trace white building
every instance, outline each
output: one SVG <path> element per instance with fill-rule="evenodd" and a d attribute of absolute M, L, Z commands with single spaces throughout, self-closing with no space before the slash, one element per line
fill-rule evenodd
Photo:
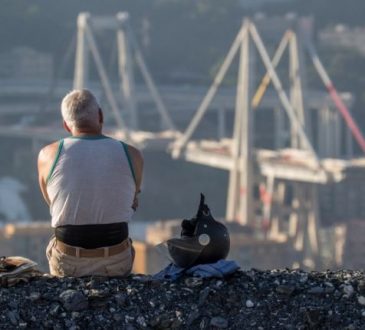
<path fill-rule="evenodd" d="M 26 47 L 17 47 L 8 52 L 0 54 L 0 78 L 21 79 L 51 79 L 53 74 L 53 59 L 50 54 L 40 53 L 33 49 Z"/>
<path fill-rule="evenodd" d="M 249 8 L 257 8 L 264 4 L 279 4 L 287 2 L 291 2 L 294 0 L 239 0 L 239 4 L 240 3 L 242 7 Z"/>

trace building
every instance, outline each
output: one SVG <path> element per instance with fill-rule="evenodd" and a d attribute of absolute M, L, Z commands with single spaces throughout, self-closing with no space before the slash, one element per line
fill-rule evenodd
<path fill-rule="evenodd" d="M 38 222 L 12 224 L 8 224 L 1 228 L 0 229 L 0 256 L 22 256 L 30 259 L 38 263 L 38 266 L 41 271 L 47 272 L 49 271 L 47 258 L 46 257 L 46 248 L 53 232 L 49 222 L 36 221 Z M 135 273 L 154 273 L 161 269 L 162 265 L 166 265 L 169 261 L 158 253 L 152 244 L 136 240 L 133 243 L 136 250 L 135 264 L 133 271 Z"/>
<path fill-rule="evenodd" d="M 256 268 L 261 269 L 272 269 L 289 268 L 302 266 L 300 262 L 300 251 L 297 251 L 290 237 L 279 236 L 275 239 L 265 239 L 255 236 L 252 231 L 236 224 L 227 224 L 231 240 L 231 248 L 227 259 L 234 260 L 244 269 Z M 365 231 L 365 220 L 354 220 L 347 223 L 321 229 L 321 246 L 322 268 L 333 269 L 344 267 L 354 269 L 365 269 L 364 243 Z M 48 222 L 35 222 L 26 224 L 8 224 L 0 229 L 0 256 L 21 256 L 26 257 L 37 262 L 41 271 L 48 272 L 48 264 L 45 253 L 46 248 L 53 231 Z M 162 243 L 173 237 L 179 237 L 181 228 L 180 224 L 181 220 L 166 220 L 146 225 L 144 240 L 139 234 L 138 241 L 131 233 L 136 254 L 133 272 L 139 274 L 155 274 L 171 262 L 166 245 Z"/>
<path fill-rule="evenodd" d="M 320 42 L 327 46 L 336 47 L 341 47 L 353 50 L 356 50 L 365 57 L 365 27 L 350 28 L 341 24 L 334 27 L 328 28 L 324 30 L 319 33 L 319 38 Z"/>
<path fill-rule="evenodd" d="M 239 0 L 240 5 L 245 8 L 258 8 L 263 5 L 268 4 L 279 4 L 291 2 L 294 0 Z"/>
<path fill-rule="evenodd" d="M 45 222 L 31 222 L 33 223 L 6 224 L 0 231 L 1 240 L 0 245 L 0 254 L 8 256 L 20 256 L 28 258 L 38 263 L 39 269 L 43 271 L 48 271 L 48 264 L 45 253 L 48 242 L 52 234 L 52 230 L 49 223 Z"/>
<path fill-rule="evenodd" d="M 41 53 L 33 49 L 26 47 L 17 47 L 8 52 L 0 54 L 0 77 L 10 79 L 26 79 L 49 80 L 53 77 L 53 57 L 49 54 Z"/>

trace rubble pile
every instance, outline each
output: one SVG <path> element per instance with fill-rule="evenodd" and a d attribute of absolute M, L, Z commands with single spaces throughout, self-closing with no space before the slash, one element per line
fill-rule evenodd
<path fill-rule="evenodd" d="M 168 329 L 341 329 L 353 330 L 365 328 L 365 281 L 364 272 L 349 271 L 306 272 L 299 270 L 283 270 L 261 271 L 253 269 L 248 271 L 237 271 L 226 279 L 184 277 L 175 282 L 153 280 L 150 276 L 132 275 L 125 279 L 92 277 L 82 278 L 55 278 L 47 276 L 39 276 L 26 283 L 20 283 L 14 286 L 0 287 L 0 329 L 22 328 L 27 329 Z"/>

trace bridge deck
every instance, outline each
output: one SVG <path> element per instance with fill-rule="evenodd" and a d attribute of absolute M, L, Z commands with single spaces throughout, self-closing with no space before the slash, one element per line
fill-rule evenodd
<path fill-rule="evenodd" d="M 365 172 L 365 162 L 348 161 L 337 159 L 324 159 L 320 160 L 321 168 L 317 167 L 315 162 L 308 152 L 299 150 L 289 149 L 283 149 L 278 151 L 266 150 L 255 150 L 254 155 L 254 160 L 259 169 L 261 174 L 265 176 L 273 176 L 280 179 L 312 183 L 326 183 L 330 181 L 340 182 L 345 176 L 345 172 L 351 168 L 356 167 Z M 226 139 L 220 142 L 210 141 L 190 142 L 183 156 L 186 160 L 200 164 L 222 169 L 227 170 L 231 170 L 234 165 L 234 161 L 231 151 L 232 140 Z"/>

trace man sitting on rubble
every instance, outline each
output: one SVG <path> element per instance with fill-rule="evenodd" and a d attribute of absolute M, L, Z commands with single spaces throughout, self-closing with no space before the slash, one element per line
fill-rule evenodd
<path fill-rule="evenodd" d="M 50 268 L 50 274 L 58 276 L 85 276 L 89 275 L 108 276 L 125 276 L 131 272 L 134 259 L 134 251 L 131 241 L 128 237 L 128 224 L 138 205 L 137 195 L 140 191 L 143 168 L 143 159 L 141 153 L 134 147 L 108 137 L 102 134 L 103 113 L 92 93 L 87 90 L 74 90 L 64 97 L 61 107 L 64 128 L 71 136 L 46 146 L 39 152 L 38 163 L 39 183 L 43 195 L 50 208 L 55 235 L 50 241 L 46 252 Z"/>

